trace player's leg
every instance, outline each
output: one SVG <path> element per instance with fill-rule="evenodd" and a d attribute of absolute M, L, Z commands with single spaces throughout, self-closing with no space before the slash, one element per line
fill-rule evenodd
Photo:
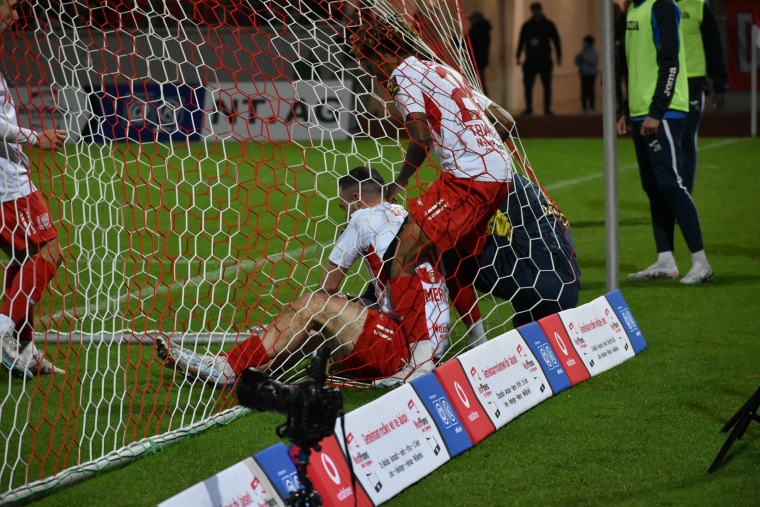
<path fill-rule="evenodd" d="M 441 254 L 446 278 L 446 282 L 452 303 L 456 309 L 467 329 L 468 346 L 478 346 L 487 340 L 481 319 L 481 315 L 473 285 L 479 269 L 478 261 L 475 255 L 462 252 L 460 248 L 452 248 Z M 437 352 L 437 356 L 441 357 L 443 350 Z"/>
<path fill-rule="evenodd" d="M 228 354 L 228 361 L 237 374 L 249 367 L 261 367 L 273 360 L 284 361 L 289 355 L 299 352 L 309 339 L 312 331 L 317 331 L 322 338 L 320 343 L 308 342 L 309 348 L 306 354 L 325 343 L 331 347 L 334 358 L 338 360 L 351 352 L 355 339 L 361 334 L 366 316 L 367 308 L 340 297 L 319 293 L 309 293 L 301 296 L 268 327 L 262 336 L 253 336 L 231 350 Z"/>
<path fill-rule="evenodd" d="M 406 224 L 400 231 L 398 235 L 398 244 L 396 253 L 391 264 L 391 278 L 397 278 L 400 276 L 412 276 L 418 263 L 418 259 L 426 254 L 433 245 L 431 241 L 422 229 L 410 215 Z"/>
<path fill-rule="evenodd" d="M 259 328 L 249 337 L 225 354 L 199 354 L 169 342 L 161 336 L 156 339 L 157 356 L 192 377 L 212 382 L 218 387 L 230 387 L 245 368 L 281 368 L 288 362 L 304 358 L 323 344 L 328 344 L 332 349 L 334 358 L 339 359 L 352 351 L 354 341 L 361 333 L 367 311 L 366 307 L 335 296 L 319 293 L 309 293 L 301 296 L 267 328 Z"/>
<path fill-rule="evenodd" d="M 653 156 L 663 150 L 660 141 L 654 136 L 643 137 L 640 133 L 641 122 L 635 122 L 632 129 L 632 135 L 639 167 L 639 171 L 642 187 L 648 197 L 654 238 L 658 255 L 657 261 L 652 265 L 638 272 L 629 274 L 628 278 L 638 280 L 665 279 L 671 279 L 678 276 L 678 271 L 673 254 L 673 233 L 675 222 L 671 207 L 660 189 L 655 172 Z"/>
<path fill-rule="evenodd" d="M 697 150 L 698 134 L 699 127 L 704 109 L 705 94 L 702 85 L 702 80 L 698 78 L 693 78 L 689 80 L 689 111 L 683 125 L 682 140 L 682 165 L 681 172 L 684 185 L 691 195 L 692 194 L 695 181 L 698 152 Z"/>
<path fill-rule="evenodd" d="M 713 272 L 705 255 L 700 223 L 696 206 L 690 194 L 686 188 L 680 173 L 681 163 L 681 144 L 683 124 L 683 120 L 663 120 L 657 135 L 657 140 L 661 146 L 661 150 L 656 150 L 656 145 L 648 144 L 655 174 L 660 192 L 668 203 L 691 253 L 692 263 L 691 269 L 681 281 L 685 284 L 697 284 L 711 280 Z"/>
<path fill-rule="evenodd" d="M 62 261 L 62 255 L 55 228 L 51 224 L 48 210 L 39 192 L 35 192 L 23 198 L 4 203 L 2 209 L 3 221 L 1 233 L 4 248 L 12 260 L 22 264 L 11 272 L 14 276 L 9 281 L 6 276 L 3 306 L 0 310 L 0 333 L 2 337 L 3 363 L 17 373 L 29 377 L 36 374 L 64 373 L 61 369 L 54 367 L 35 346 L 32 339 L 34 306 L 39 300 L 53 278 Z"/>

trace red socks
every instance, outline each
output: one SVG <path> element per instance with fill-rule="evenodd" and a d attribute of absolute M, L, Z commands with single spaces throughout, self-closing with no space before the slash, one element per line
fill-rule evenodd
<path fill-rule="evenodd" d="M 259 367 L 270 360 L 267 352 L 259 336 L 253 335 L 233 348 L 227 355 L 227 361 L 237 375 L 241 375 L 244 370 L 250 367 Z"/>
<path fill-rule="evenodd" d="M 24 263 L 21 267 L 15 266 L 9 266 L 6 271 L 4 299 L 4 303 L 0 313 L 8 315 L 14 323 L 19 332 L 20 340 L 24 341 L 30 339 L 33 326 L 33 306 L 37 303 L 55 275 L 57 268 L 49 263 L 43 257 L 35 256 Z"/>

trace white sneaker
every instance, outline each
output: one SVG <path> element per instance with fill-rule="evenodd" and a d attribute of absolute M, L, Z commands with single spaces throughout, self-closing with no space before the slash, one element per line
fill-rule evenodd
<path fill-rule="evenodd" d="M 0 343 L 2 350 L 2 365 L 14 375 L 24 377 L 30 380 L 33 376 L 30 371 L 23 367 L 20 359 L 19 346 L 18 340 L 14 337 L 15 326 L 13 322 L 8 316 L 0 314 Z"/>
<path fill-rule="evenodd" d="M 205 382 L 213 383 L 215 387 L 222 388 L 232 387 L 236 380 L 236 375 L 232 368 L 227 361 L 226 356 L 209 354 L 202 355 L 181 347 L 169 344 L 165 337 L 161 336 L 155 339 L 155 346 L 158 357 L 168 364 L 174 365 L 178 371 L 191 378 L 197 378 Z"/>
<path fill-rule="evenodd" d="M 36 375 L 64 374 L 65 370 L 56 367 L 48 360 L 44 356 L 43 352 L 36 348 L 35 342 L 28 342 L 21 349 L 19 342 L 12 336 L 14 327 L 11 321 L 10 332 L 6 326 L 6 332 L 2 333 L 2 364 L 14 375 L 30 380 Z"/>
<path fill-rule="evenodd" d="M 43 352 L 36 348 L 34 342 L 29 342 L 19 353 L 21 364 L 25 365 L 28 374 L 33 375 L 40 374 L 38 375 L 64 374 L 65 370 L 54 366 L 50 361 L 46 359 Z"/>
<path fill-rule="evenodd" d="M 643 270 L 635 273 L 628 274 L 628 278 L 634 280 L 644 280 L 667 279 L 675 279 L 679 274 L 678 269 L 675 265 L 671 266 L 666 266 L 656 263 Z"/>
<path fill-rule="evenodd" d="M 713 272 L 709 264 L 694 263 L 689 271 L 680 281 L 681 284 L 693 285 L 700 284 L 709 281 L 713 278 Z"/>
<path fill-rule="evenodd" d="M 391 388 L 399 386 L 405 383 L 408 383 L 415 379 L 433 371 L 435 365 L 432 359 L 416 367 L 413 362 L 406 362 L 402 368 L 395 374 L 385 378 L 376 380 L 372 383 L 374 387 L 383 388 Z"/>

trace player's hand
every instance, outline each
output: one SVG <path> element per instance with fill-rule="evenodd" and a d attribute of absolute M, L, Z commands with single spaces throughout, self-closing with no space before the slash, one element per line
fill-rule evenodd
<path fill-rule="evenodd" d="M 395 203 L 396 197 L 400 193 L 404 190 L 404 186 L 395 181 L 387 185 L 385 192 L 386 200 L 390 203 Z"/>
<path fill-rule="evenodd" d="M 629 133 L 630 130 L 629 117 L 624 115 L 625 116 L 621 116 L 617 123 L 617 131 L 618 135 L 625 135 Z"/>
<path fill-rule="evenodd" d="M 659 129 L 661 121 L 647 116 L 642 124 L 640 132 L 642 136 L 656 135 Z"/>
<path fill-rule="evenodd" d="M 723 93 L 715 93 L 712 102 L 713 108 L 718 108 L 722 107 L 725 101 L 725 94 Z"/>
<path fill-rule="evenodd" d="M 39 149 L 56 151 L 63 146 L 67 136 L 66 131 L 53 129 L 48 129 L 37 132 L 38 144 Z"/>

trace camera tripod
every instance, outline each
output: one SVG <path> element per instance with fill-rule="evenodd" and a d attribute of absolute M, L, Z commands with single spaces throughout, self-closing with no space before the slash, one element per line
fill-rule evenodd
<path fill-rule="evenodd" d="M 744 403 L 744 404 L 724 426 L 720 431 L 727 432 L 733 427 L 733 430 L 708 470 L 708 473 L 712 473 L 721 465 L 724 458 L 735 441 L 742 438 L 751 421 L 760 422 L 760 417 L 757 412 L 760 408 L 760 388 Z"/>
<path fill-rule="evenodd" d="M 299 450 L 296 466 L 299 482 L 299 486 L 298 490 L 291 492 L 288 497 L 286 502 L 289 507 L 322 507 L 322 499 L 318 492 L 313 487 L 313 485 L 307 475 L 307 470 L 309 459 L 311 452 L 310 448 L 304 448 Z"/>

